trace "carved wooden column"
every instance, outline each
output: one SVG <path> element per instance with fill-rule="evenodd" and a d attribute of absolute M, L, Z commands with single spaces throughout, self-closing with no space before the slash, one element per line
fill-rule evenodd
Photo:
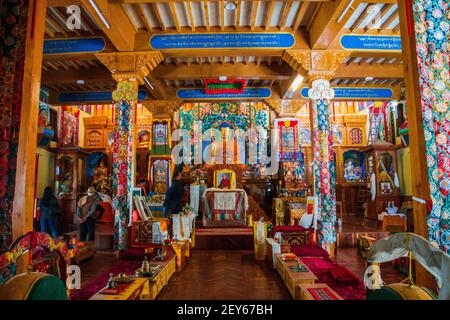
<path fill-rule="evenodd" d="M 115 250 L 125 250 L 128 242 L 128 233 L 129 217 L 131 208 L 129 206 L 131 194 L 131 189 L 135 183 L 136 132 L 135 113 L 138 97 L 138 86 L 144 82 L 144 78 L 156 67 L 163 58 L 161 53 L 157 51 L 149 52 L 129 52 L 97 54 L 97 57 L 112 73 L 113 78 L 117 81 L 117 88 L 113 93 L 113 99 L 115 102 L 115 120 L 116 126 L 114 134 L 112 175 L 113 173 L 113 207 L 115 214 Z"/>
<path fill-rule="evenodd" d="M 335 228 L 336 216 L 336 199 L 335 188 L 336 178 L 335 155 L 333 148 L 332 126 L 331 125 L 329 108 L 331 101 L 334 97 L 334 90 L 330 89 L 329 81 L 348 54 L 342 51 L 310 51 L 288 50 L 283 54 L 283 59 L 291 65 L 297 72 L 307 71 L 310 89 L 308 93 L 310 99 L 312 100 L 310 106 L 310 121 L 311 131 L 313 135 L 312 144 L 312 148 L 314 156 L 314 193 L 318 201 L 318 219 L 317 242 L 333 256 L 336 240 Z"/>

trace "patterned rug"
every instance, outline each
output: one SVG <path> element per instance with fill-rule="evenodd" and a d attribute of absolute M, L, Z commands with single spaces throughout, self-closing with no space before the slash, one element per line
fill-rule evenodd
<path fill-rule="evenodd" d="M 196 228 L 195 232 L 197 237 L 198 236 L 213 236 L 215 235 L 220 236 L 245 235 L 249 235 L 253 236 L 253 228 Z"/>

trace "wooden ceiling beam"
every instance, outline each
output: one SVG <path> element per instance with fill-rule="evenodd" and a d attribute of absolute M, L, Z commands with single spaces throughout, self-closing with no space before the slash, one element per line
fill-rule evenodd
<path fill-rule="evenodd" d="M 280 23 L 279 26 L 280 30 L 284 30 L 286 29 L 285 24 L 292 6 L 293 2 L 292 0 L 287 0 L 283 10 L 283 12 L 280 19 Z"/>
<path fill-rule="evenodd" d="M 114 81 L 109 70 L 104 67 L 99 67 L 97 68 L 91 68 L 87 73 L 85 69 L 73 69 L 69 72 L 60 69 L 56 70 L 51 70 L 42 72 L 42 77 L 41 82 L 46 85 L 50 84 L 65 83 L 76 83 L 77 80 L 84 80 L 87 82 L 110 81 Z"/>
<path fill-rule="evenodd" d="M 106 0 L 96 0 L 96 3 L 109 25 L 109 29 L 105 24 L 97 13 L 93 6 L 90 4 L 89 0 L 81 0 L 81 2 L 102 30 L 115 46 L 118 51 L 133 51 L 135 44 L 135 39 L 136 33 L 134 28 L 123 8 L 120 4 L 114 4 L 110 3 Z"/>
<path fill-rule="evenodd" d="M 240 79 L 249 79 L 286 80 L 290 79 L 292 72 L 291 68 L 286 64 L 281 66 L 277 65 L 269 66 L 266 64 L 260 64 L 259 66 L 255 63 L 238 63 L 230 63 L 200 64 L 188 66 L 184 65 L 165 65 L 167 66 L 160 65 L 155 68 L 152 73 L 156 79 L 175 80 L 194 80 L 214 78 L 224 75 L 229 78 Z"/>
<path fill-rule="evenodd" d="M 193 15 L 192 9 L 190 1 L 187 1 L 186 4 L 186 6 L 189 18 L 189 21 L 192 33 L 193 32 L 195 32 L 195 21 Z"/>
<path fill-rule="evenodd" d="M 206 30 L 209 31 L 210 31 L 210 27 L 209 14 L 209 10 L 208 1 L 204 1 L 203 3 L 204 7 L 205 18 L 205 22 Z"/>
<path fill-rule="evenodd" d="M 253 1 L 252 4 L 251 20 L 250 27 L 251 31 L 255 31 L 254 30 L 256 26 L 256 21 L 258 9 L 260 5 L 260 1 Z"/>
<path fill-rule="evenodd" d="M 154 13 L 156 18 L 157 18 L 158 22 L 160 25 L 162 31 L 165 32 L 167 31 L 166 27 L 160 14 L 157 3 L 153 3 L 152 2 L 151 7 Z"/>
<path fill-rule="evenodd" d="M 266 22 L 265 26 L 265 30 L 268 31 L 270 27 L 270 23 L 272 19 L 273 12 L 275 7 L 275 1 L 271 0 L 270 3 L 267 15 L 265 17 L 265 22 Z"/>
<path fill-rule="evenodd" d="M 146 28 L 148 32 L 152 32 L 152 27 L 149 20 L 145 14 L 144 8 L 144 4 L 140 3 L 136 5 L 137 10 L 140 17 L 142 21 L 143 21 Z"/>
<path fill-rule="evenodd" d="M 345 24 L 362 1 L 360 0 L 341 0 L 343 1 L 326 2 L 322 3 L 321 7 L 313 21 L 309 31 L 311 49 L 327 49 L 342 29 Z M 348 9 L 344 14 L 344 12 L 348 5 Z"/>
<path fill-rule="evenodd" d="M 349 65 L 343 63 L 340 68 L 336 70 L 334 78 L 363 78 L 367 77 L 380 78 L 403 78 L 403 66 L 400 64 L 388 64 L 384 65 L 376 64 L 366 64 L 368 63 L 355 64 L 353 63 Z"/>
<path fill-rule="evenodd" d="M 296 17 L 293 28 L 294 31 L 298 30 L 302 21 L 305 16 L 310 4 L 309 2 L 300 2 L 299 6 L 300 6 L 299 10 Z"/>
<path fill-rule="evenodd" d="M 237 7 L 235 11 L 236 13 L 235 22 L 236 24 L 235 23 L 235 28 L 236 30 L 240 30 L 241 29 L 240 26 L 241 7 L 241 2 L 238 2 L 237 5 Z"/>
<path fill-rule="evenodd" d="M 169 2 L 169 7 L 172 17 L 174 21 L 177 32 L 181 32 L 181 29 L 177 14 L 176 10 L 175 5 L 173 2 Z"/>
<path fill-rule="evenodd" d="M 225 5 L 223 0 L 221 2 L 220 0 L 220 5 L 219 12 L 220 16 L 221 30 L 224 31 L 225 29 Z"/>

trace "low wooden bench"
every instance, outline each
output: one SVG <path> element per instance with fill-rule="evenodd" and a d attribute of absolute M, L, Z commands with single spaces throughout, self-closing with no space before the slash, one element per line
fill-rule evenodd
<path fill-rule="evenodd" d="M 316 280 L 318 280 L 317 276 L 299 259 L 296 261 L 282 261 L 282 254 L 275 254 L 276 259 L 277 263 L 277 270 L 283 280 L 291 295 L 294 300 L 300 300 L 300 290 L 299 285 L 304 284 L 314 284 Z M 304 268 L 304 271 L 297 271 L 293 270 L 298 266 Z"/>
<path fill-rule="evenodd" d="M 339 295 L 325 283 L 319 283 L 317 284 L 301 284 L 298 286 L 300 293 L 299 300 L 343 300 L 343 298 Z M 311 290 L 315 290 L 315 294 L 314 291 Z"/>

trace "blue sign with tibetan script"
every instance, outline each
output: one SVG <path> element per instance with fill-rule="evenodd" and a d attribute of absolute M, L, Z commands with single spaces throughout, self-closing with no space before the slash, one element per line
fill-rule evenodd
<path fill-rule="evenodd" d="M 230 94 L 226 93 L 222 94 L 206 94 L 204 89 L 179 89 L 177 92 L 177 98 L 185 100 L 202 100 L 206 99 L 211 100 L 239 99 L 265 99 L 271 97 L 271 92 L 270 88 L 245 88 L 244 93 L 238 94 Z"/>
<path fill-rule="evenodd" d="M 381 35 L 368 35 L 346 34 L 341 37 L 340 42 L 342 47 L 347 50 L 366 51 L 401 51 L 402 47 L 401 40 L 401 36 Z"/>
<path fill-rule="evenodd" d="M 100 52 L 104 49 L 106 44 L 104 39 L 101 37 L 94 37 L 90 38 L 77 38 L 55 39 L 48 39 L 44 40 L 44 54 L 57 54 L 80 53 L 85 53 Z"/>
<path fill-rule="evenodd" d="M 295 42 L 295 38 L 293 34 L 289 33 L 195 33 L 191 34 L 155 34 L 150 39 L 150 46 L 154 49 L 160 50 L 181 49 L 223 49 L 246 48 L 277 49 L 282 49 L 291 48 Z"/>
<path fill-rule="evenodd" d="M 100 91 L 98 92 L 61 92 L 58 97 L 59 103 L 79 103 L 96 102 L 111 103 L 113 100 L 112 96 L 112 92 L 108 91 Z M 138 100 L 142 100 L 147 98 L 147 92 L 144 90 L 138 90 Z"/>
<path fill-rule="evenodd" d="M 346 100 L 355 100 L 359 99 L 364 100 L 375 100 L 379 99 L 381 100 L 392 99 L 393 93 L 391 89 L 389 88 L 362 87 L 361 87 L 334 87 L 335 95 L 334 99 L 339 100 L 339 99 Z M 301 91 L 301 96 L 307 98 L 308 96 L 308 88 L 304 87 Z"/>

